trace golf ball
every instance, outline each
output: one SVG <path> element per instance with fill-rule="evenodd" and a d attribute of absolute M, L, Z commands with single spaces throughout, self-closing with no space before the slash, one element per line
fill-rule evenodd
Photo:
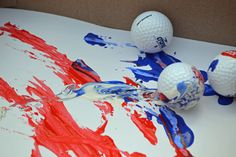
<path fill-rule="evenodd" d="M 219 94 L 225 96 L 231 97 L 235 97 L 236 95 L 236 51 L 234 50 L 230 51 L 226 51 L 219 54 L 211 63 L 208 70 L 208 74 L 209 82 L 213 89 Z"/>
<path fill-rule="evenodd" d="M 131 37 L 135 45 L 142 51 L 149 53 L 153 53 L 161 51 L 164 48 L 169 45 L 173 37 L 173 28 L 171 23 L 167 16 L 159 12 L 153 11 L 148 11 L 139 15 L 133 22 L 131 29 Z"/>
<path fill-rule="evenodd" d="M 158 92 L 161 97 L 165 97 L 165 101 L 167 106 L 173 109 L 187 110 L 188 109 L 193 107 L 197 105 L 204 90 L 204 79 L 201 73 L 194 67 L 190 65 L 185 63 L 180 62 L 178 63 L 174 63 L 166 67 L 161 73 L 158 80 L 157 85 Z"/>

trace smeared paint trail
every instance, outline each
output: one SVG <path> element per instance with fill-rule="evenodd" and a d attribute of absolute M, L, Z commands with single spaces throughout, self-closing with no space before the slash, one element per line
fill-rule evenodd
<path fill-rule="evenodd" d="M 179 157 L 192 157 L 191 153 L 186 149 L 188 147 L 192 145 L 194 140 L 194 136 L 192 131 L 191 130 L 185 123 L 183 119 L 183 118 L 178 115 L 173 111 L 164 106 L 160 108 L 161 115 L 160 113 L 159 117 L 159 121 L 158 122 L 162 124 L 164 127 L 167 135 L 171 144 L 174 147 L 177 154 L 176 156 Z"/>

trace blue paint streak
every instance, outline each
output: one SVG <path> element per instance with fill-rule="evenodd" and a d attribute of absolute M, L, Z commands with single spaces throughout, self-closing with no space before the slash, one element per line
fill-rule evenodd
<path fill-rule="evenodd" d="M 165 106 L 163 106 L 159 108 L 159 112 L 160 111 L 162 117 L 165 124 L 161 123 L 164 127 L 167 135 L 169 134 L 171 135 L 171 139 L 173 140 L 177 147 L 182 148 L 186 148 L 192 145 L 194 141 L 194 135 L 191 129 L 187 126 L 182 117 L 178 115 L 172 110 Z M 169 135 L 168 137 L 170 138 Z M 159 121 L 160 123 L 160 120 Z"/>
<path fill-rule="evenodd" d="M 182 62 L 181 61 L 174 57 L 165 53 L 164 51 L 160 51 L 160 52 L 152 54 L 144 54 L 144 58 L 143 56 L 139 56 L 137 61 L 125 61 L 123 62 L 127 62 L 135 64 L 137 67 L 141 67 L 150 66 L 151 68 L 151 70 L 145 70 L 138 68 L 129 68 L 135 76 L 137 80 L 141 80 L 145 82 L 148 82 L 152 80 L 157 81 L 160 74 L 165 67 L 173 63 L 180 62 Z"/>
<path fill-rule="evenodd" d="M 88 33 L 84 38 L 84 39 L 88 44 L 93 45 L 98 45 L 103 47 L 107 45 L 107 43 L 101 38 L 97 35 L 92 33 Z"/>
<path fill-rule="evenodd" d="M 144 70 L 136 68 L 128 67 L 127 69 L 131 70 L 135 76 L 136 79 L 139 79 L 145 82 L 148 82 L 152 80 L 155 81 L 157 81 L 158 77 L 157 76 L 157 71 L 149 70 Z"/>
<path fill-rule="evenodd" d="M 210 69 L 212 73 L 215 69 L 219 61 L 218 59 L 215 60 L 213 60 L 210 65 L 208 69 L 208 72 Z"/>
<path fill-rule="evenodd" d="M 205 82 L 208 80 L 208 76 L 206 71 L 200 70 L 201 73 L 204 79 L 204 83 Z"/>
<path fill-rule="evenodd" d="M 85 92 L 83 88 L 79 88 L 81 89 L 75 90 L 72 92 L 76 93 L 76 97 L 81 96 L 85 94 Z"/>

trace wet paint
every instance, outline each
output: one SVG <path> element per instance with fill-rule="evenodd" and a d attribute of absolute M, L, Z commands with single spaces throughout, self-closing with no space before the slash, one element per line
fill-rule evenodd
<path fill-rule="evenodd" d="M 131 70 L 137 80 L 141 80 L 145 82 L 148 82 L 152 80 L 154 81 L 158 81 L 158 78 L 163 69 L 167 66 L 173 63 L 179 62 L 181 61 L 172 56 L 167 54 L 164 51 L 160 51 L 160 52 L 152 54 L 148 54 L 142 53 L 140 55 L 136 61 L 122 61 L 124 62 L 133 63 L 138 68 L 134 67 L 128 67 L 127 69 Z M 147 67 L 145 66 L 150 66 L 151 68 L 151 70 L 144 70 L 140 68 L 142 67 Z"/>
<path fill-rule="evenodd" d="M 204 96 L 218 96 L 218 104 L 223 105 L 229 105 L 233 103 L 234 98 L 232 97 L 226 97 L 219 94 L 215 92 L 213 88 L 208 84 L 205 84 Z"/>
<path fill-rule="evenodd" d="M 112 37 L 102 36 L 100 36 L 94 33 L 88 33 L 88 34 L 84 36 L 84 41 L 89 44 L 93 46 L 97 45 L 101 47 L 107 48 L 110 47 L 110 48 L 117 47 L 137 47 L 135 46 L 131 43 L 119 43 L 112 41 L 111 42 Z"/>
<path fill-rule="evenodd" d="M 35 140 L 35 147 L 31 155 L 37 157 L 41 156 L 38 148 L 41 145 L 52 151 L 58 156 L 68 156 L 68 150 L 72 150 L 77 156 L 100 156 L 104 155 L 109 156 L 120 156 L 124 154 L 127 156 L 145 156 L 144 154 L 136 152 L 129 154 L 128 152 L 120 150 L 116 147 L 113 140 L 109 136 L 101 135 L 105 129 L 108 121 L 106 117 L 107 113 L 107 108 L 109 105 L 104 102 L 107 107 L 103 107 L 100 105 L 95 105 L 101 110 L 103 114 L 101 118 L 105 121 L 98 127 L 97 131 L 93 131 L 87 128 L 81 128 L 73 119 L 66 109 L 64 105 L 52 91 L 44 82 L 36 78 L 30 83 L 34 86 L 28 86 L 26 90 L 29 94 L 38 96 L 43 107 L 38 108 L 38 112 L 46 118 L 36 123 L 30 116 L 26 115 L 30 126 L 34 127 L 35 136 L 31 137 Z M 0 30 L 6 32 L 9 36 L 32 46 L 32 48 L 41 51 L 44 57 L 51 59 L 54 64 L 57 68 L 51 66 L 52 71 L 63 81 L 65 85 L 72 84 L 84 84 L 90 82 L 96 82 L 100 81 L 99 76 L 81 60 L 73 62 L 68 59 L 67 56 L 57 51 L 55 47 L 47 44 L 44 40 L 36 36 L 25 30 L 22 30 L 10 23 L 6 23 L 4 27 L 0 27 Z M 24 108 L 29 103 L 35 100 L 30 96 L 17 95 L 13 88 L 8 85 L 2 78 L 1 80 L 1 85 L 2 89 L 0 95 L 10 103 L 19 104 Z M 59 68 L 61 70 L 55 70 Z"/>
<path fill-rule="evenodd" d="M 236 60 L 236 50 L 229 50 L 231 51 L 226 51 L 221 53 L 221 55 L 226 56 L 233 58 L 235 58 Z"/>
<path fill-rule="evenodd" d="M 98 75 L 94 72 L 89 71 L 90 73 L 83 74 L 85 73 L 82 73 L 86 70 L 83 68 L 87 66 L 86 65 L 82 66 L 84 67 L 78 70 L 82 70 L 79 73 L 77 68 L 76 70 L 76 68 L 78 63 L 76 60 L 73 67 L 71 66 L 73 62 L 74 61 L 69 60 L 66 55 L 59 52 L 58 52 L 57 48 L 53 46 L 48 44 L 42 39 L 36 36 L 25 30 L 19 28 L 9 22 L 5 24 L 4 23 L 4 27 L 0 27 L 0 31 L 1 30 L 7 33 L 8 33 L 9 36 L 15 39 L 17 39 L 24 43 L 31 45 L 33 49 L 35 49 L 39 51 L 43 54 L 43 56 L 51 60 L 54 64 L 60 70 L 57 70 L 51 66 L 47 67 L 52 68 L 53 72 L 60 78 L 63 80 L 64 84 L 83 84 L 88 82 L 95 82 L 100 81 L 100 79 Z M 79 60 L 81 64 L 79 65 L 83 65 L 81 61 L 82 60 Z M 29 53 L 32 55 L 33 51 L 32 53 Z"/>
<path fill-rule="evenodd" d="M 209 72 L 209 69 L 212 73 L 214 71 L 219 61 L 217 58 L 216 60 L 212 61 L 212 62 L 209 67 L 208 70 Z"/>

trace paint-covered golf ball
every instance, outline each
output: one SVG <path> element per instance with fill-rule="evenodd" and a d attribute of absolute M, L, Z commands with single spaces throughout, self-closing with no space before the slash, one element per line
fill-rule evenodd
<path fill-rule="evenodd" d="M 161 51 L 164 48 L 169 45 L 173 37 L 173 28 L 171 23 L 167 16 L 159 12 L 153 11 L 148 11 L 139 15 L 133 22 L 131 29 L 131 37 L 135 45 L 142 51 L 149 53 L 153 53 Z"/>
<path fill-rule="evenodd" d="M 166 102 L 167 106 L 173 109 L 187 110 L 188 109 L 193 107 L 198 104 L 199 100 L 203 93 L 204 89 L 204 79 L 200 71 L 199 71 L 194 67 L 190 65 L 185 63 L 180 62 L 178 63 L 174 63 L 166 67 L 161 73 L 158 79 L 157 86 L 160 97 L 164 102 Z"/>
<path fill-rule="evenodd" d="M 211 63 L 208 70 L 208 74 L 209 82 L 212 87 L 218 94 L 229 97 L 235 97 L 236 95 L 236 51 L 234 50 L 230 51 L 226 51 L 219 54 Z"/>

